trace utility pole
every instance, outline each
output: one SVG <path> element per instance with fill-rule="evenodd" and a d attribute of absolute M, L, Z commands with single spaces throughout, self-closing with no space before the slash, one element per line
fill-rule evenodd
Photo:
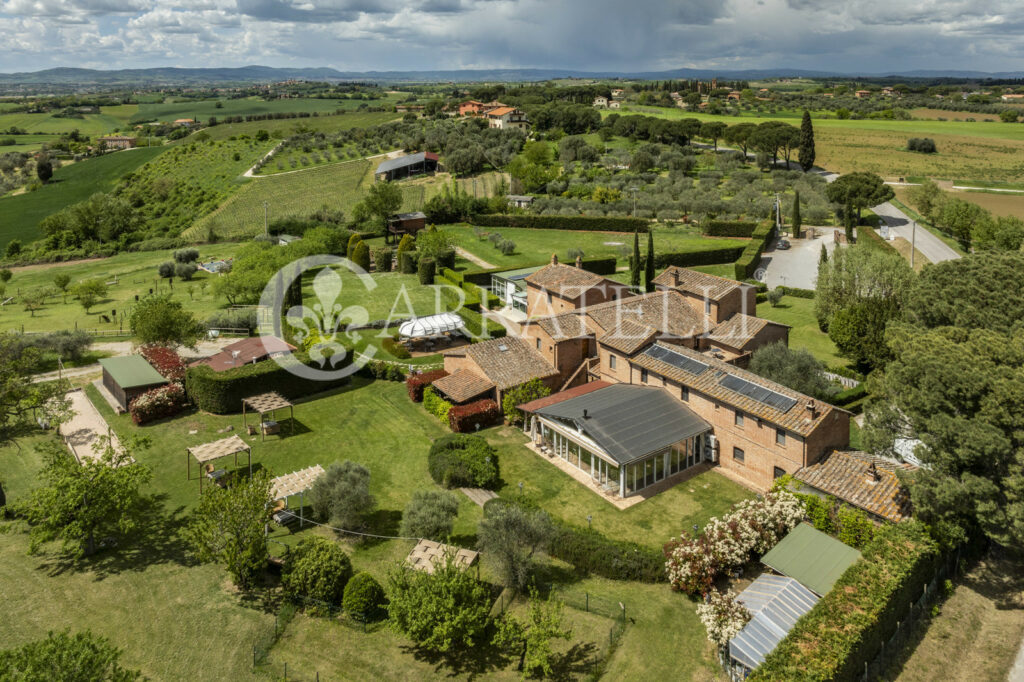
<path fill-rule="evenodd" d="M 268 202 L 264 200 L 263 204 L 264 208 L 265 220 L 264 219 L 265 227 L 265 236 L 269 236 L 268 217 Z"/>
<path fill-rule="evenodd" d="M 916 238 L 916 221 L 912 221 L 912 241 L 911 258 L 910 263 L 913 271 L 915 264 Z"/>
<path fill-rule="evenodd" d="M 631 217 L 635 218 L 636 206 L 636 197 L 637 187 L 631 187 L 630 190 L 632 192 L 633 202 L 633 208 Z"/>

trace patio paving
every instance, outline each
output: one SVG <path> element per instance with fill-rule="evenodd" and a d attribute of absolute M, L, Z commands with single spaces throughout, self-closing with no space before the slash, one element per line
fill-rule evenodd
<path fill-rule="evenodd" d="M 68 392 L 67 397 L 71 402 L 72 416 L 68 421 L 60 425 L 59 432 L 73 453 L 80 463 L 86 460 L 99 460 L 102 453 L 98 453 L 93 450 L 93 444 L 97 442 L 100 437 L 109 435 L 111 439 L 111 444 L 115 449 L 120 450 L 121 446 L 116 436 L 82 389 L 77 389 Z"/>

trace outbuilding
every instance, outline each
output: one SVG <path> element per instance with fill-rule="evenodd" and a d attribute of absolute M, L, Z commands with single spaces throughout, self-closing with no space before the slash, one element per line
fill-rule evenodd
<path fill-rule="evenodd" d="M 429 152 L 421 152 L 386 160 L 377 167 L 374 174 L 375 180 L 383 180 L 392 181 L 423 173 L 434 172 L 438 169 L 438 162 L 439 158 L 436 154 Z"/>
<path fill-rule="evenodd" d="M 167 384 L 167 380 L 161 375 L 140 355 L 133 355 L 99 359 L 103 372 L 102 381 L 104 386 L 112 395 L 122 410 L 126 411 L 132 399 L 153 388 Z"/>

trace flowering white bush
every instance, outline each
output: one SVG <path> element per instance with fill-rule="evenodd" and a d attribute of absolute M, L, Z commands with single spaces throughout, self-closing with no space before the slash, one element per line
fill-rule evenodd
<path fill-rule="evenodd" d="M 723 570 L 741 566 L 748 562 L 753 552 L 761 556 L 768 551 L 804 517 L 802 504 L 797 497 L 784 490 L 768 492 L 762 499 L 746 500 L 737 504 L 730 513 L 721 519 L 712 516 L 701 535 L 692 538 L 684 532 L 678 541 L 672 540 L 665 547 L 667 575 L 672 588 L 692 594 L 701 594 L 709 591 L 716 575 Z"/>
<path fill-rule="evenodd" d="M 719 647 L 727 645 L 730 639 L 740 632 L 752 616 L 748 610 L 736 600 L 737 595 L 730 589 L 724 594 L 716 590 L 712 590 L 707 601 L 697 606 L 697 613 L 707 632 L 708 639 Z"/>

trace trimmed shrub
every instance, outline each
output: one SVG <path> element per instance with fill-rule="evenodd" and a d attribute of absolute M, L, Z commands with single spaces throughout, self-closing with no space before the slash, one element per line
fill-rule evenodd
<path fill-rule="evenodd" d="M 390 272 L 392 268 L 393 256 L 391 249 L 385 247 L 374 251 L 373 255 L 375 270 L 377 273 Z"/>
<path fill-rule="evenodd" d="M 493 488 L 498 484 L 499 478 L 497 451 L 481 436 L 465 434 L 451 434 L 437 439 L 432 445 L 428 455 L 428 467 L 431 477 L 440 485 L 447 488 L 462 487 Z"/>
<path fill-rule="evenodd" d="M 340 605 L 347 585 L 353 573 L 351 562 L 347 554 L 338 544 L 320 536 L 309 536 L 304 538 L 294 547 L 289 549 L 282 570 L 282 586 L 286 595 L 290 598 L 305 605 L 311 612 L 320 615 L 328 615 L 331 607 Z"/>
<path fill-rule="evenodd" d="M 785 295 L 794 297 L 813 300 L 815 297 L 815 291 L 806 289 L 782 286 L 780 287 Z"/>
<path fill-rule="evenodd" d="M 358 234 L 354 233 L 349 237 L 349 239 L 346 250 L 346 257 L 351 260 L 353 257 L 354 252 L 357 245 L 363 241 Z"/>
<path fill-rule="evenodd" d="M 741 281 L 752 277 L 760 264 L 761 256 L 768 243 L 774 234 L 775 226 L 771 221 L 764 221 L 753 232 L 751 241 L 745 248 L 735 263 L 735 278 Z"/>
<path fill-rule="evenodd" d="M 496 321 L 485 318 L 478 312 L 465 308 L 457 312 L 464 320 L 466 329 L 475 338 L 501 338 L 507 336 L 507 331 L 505 327 Z"/>
<path fill-rule="evenodd" d="M 179 382 L 151 389 L 133 399 L 129 405 L 129 412 L 134 423 L 138 425 L 175 415 L 182 411 L 187 403 L 185 391 Z"/>
<path fill-rule="evenodd" d="M 702 251 L 667 253 L 655 253 L 655 267 L 662 268 L 671 266 L 688 267 L 700 265 L 710 265 L 735 262 L 744 252 L 745 247 L 735 246 Z"/>
<path fill-rule="evenodd" d="M 448 375 L 445 370 L 441 369 L 413 374 L 410 374 L 406 380 L 407 391 L 411 401 L 416 402 L 422 402 L 424 395 L 424 389 L 429 386 L 435 381 Z"/>
<path fill-rule="evenodd" d="M 749 221 L 734 221 L 712 220 L 707 222 L 704 233 L 710 236 L 731 237 L 750 238 L 757 227 L 757 223 Z"/>
<path fill-rule="evenodd" d="M 550 556 L 569 562 L 580 573 L 596 575 L 615 580 L 628 580 L 652 583 L 666 581 L 665 558 L 662 552 L 630 542 L 611 539 L 595 530 L 575 526 L 561 522 L 556 522 L 548 550 Z"/>
<path fill-rule="evenodd" d="M 613 256 L 605 258 L 595 258 L 582 261 L 583 269 L 598 275 L 610 275 L 615 274 L 617 267 L 617 258 Z"/>
<path fill-rule="evenodd" d="M 407 379 L 404 370 L 398 365 L 383 361 L 378 360 L 374 360 L 367 363 L 360 369 L 358 373 L 366 377 L 381 380 L 403 382 Z"/>
<path fill-rule="evenodd" d="M 567 216 L 551 215 L 541 216 L 525 214 L 519 215 L 499 214 L 473 215 L 471 219 L 472 224 L 484 227 L 511 227 L 541 229 L 559 229 L 583 231 L 648 232 L 649 221 L 638 218 L 621 218 L 598 216 Z"/>
<path fill-rule="evenodd" d="M 419 283 L 424 286 L 433 284 L 436 272 L 435 271 L 435 261 L 431 258 L 421 258 L 417 265 L 417 272 Z"/>
<path fill-rule="evenodd" d="M 451 269 L 455 267 L 456 253 L 454 249 L 447 249 L 437 255 L 436 262 L 437 270 L 439 271 L 443 269 Z"/>
<path fill-rule="evenodd" d="M 383 612 L 383 607 L 385 603 L 385 596 L 383 588 L 373 576 L 366 572 L 360 572 L 350 579 L 344 590 L 343 603 L 345 612 L 354 619 L 360 622 L 368 622 L 379 618 Z"/>
<path fill-rule="evenodd" d="M 353 263 L 364 270 L 368 272 L 370 267 L 370 253 L 369 248 L 365 242 L 359 241 L 355 246 L 350 257 Z"/>
<path fill-rule="evenodd" d="M 400 251 L 398 256 L 399 264 L 399 269 L 402 274 L 417 274 L 417 267 L 418 255 L 416 251 L 412 250 L 408 250 L 406 251 Z"/>
<path fill-rule="evenodd" d="M 862 383 L 854 387 L 843 390 L 835 394 L 830 401 L 834 406 L 844 407 L 861 399 L 867 395 L 866 385 Z"/>
<path fill-rule="evenodd" d="M 429 386 L 424 389 L 423 396 L 423 405 L 425 410 L 436 417 L 440 422 L 448 424 L 448 414 L 452 406 L 452 403 L 444 399 L 434 390 L 432 386 Z"/>
<path fill-rule="evenodd" d="M 458 433 L 474 432 L 479 429 L 501 424 L 503 420 L 503 415 L 501 409 L 495 401 L 490 399 L 485 399 L 462 405 L 453 405 L 448 414 L 449 426 L 453 432 Z"/>
<path fill-rule="evenodd" d="M 386 351 L 394 357 L 398 359 L 407 359 L 411 357 L 409 350 L 395 339 L 391 337 L 387 337 L 382 340 L 382 345 L 385 351 Z"/>
<path fill-rule="evenodd" d="M 305 353 L 297 352 L 283 358 L 271 359 L 218 372 L 205 365 L 199 365 L 188 369 L 185 376 L 185 389 L 188 396 L 199 409 L 216 414 L 240 412 L 242 399 L 256 394 L 275 391 L 290 399 L 324 391 L 347 383 L 347 378 L 324 381 L 309 379 L 295 375 L 290 369 L 293 365 L 304 364 L 319 369 L 317 365 L 310 365 L 308 357 Z M 333 369 L 340 369 L 340 364 Z"/>

